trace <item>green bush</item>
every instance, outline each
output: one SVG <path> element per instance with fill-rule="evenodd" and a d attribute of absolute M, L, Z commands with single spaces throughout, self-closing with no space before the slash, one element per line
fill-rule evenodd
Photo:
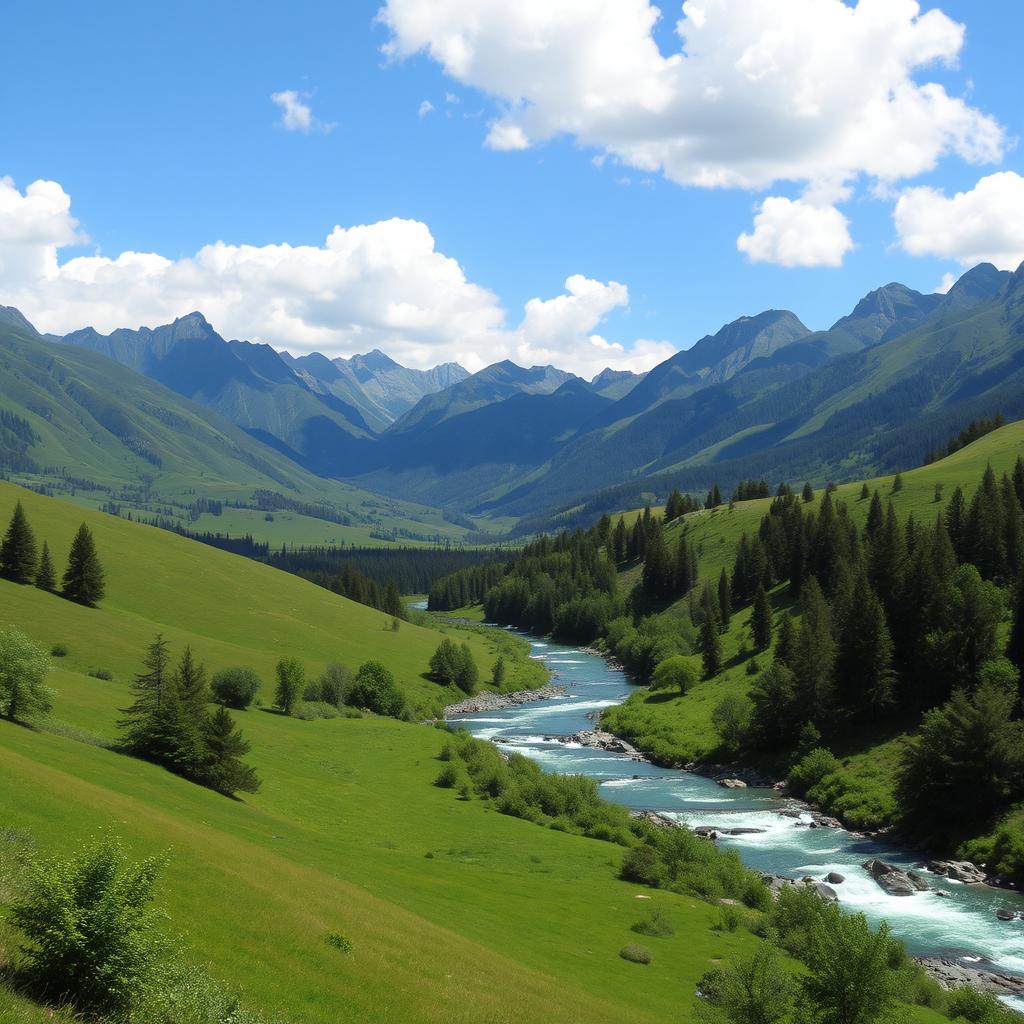
<path fill-rule="evenodd" d="M 26 896 L 15 905 L 10 919 L 28 938 L 24 975 L 33 988 L 51 1000 L 66 1001 L 86 1013 L 123 1012 L 130 1010 L 153 980 L 166 947 L 157 927 L 158 914 L 150 907 L 157 875 L 165 860 L 153 857 L 137 863 L 130 862 L 118 841 L 106 838 L 83 845 L 68 860 L 35 858 L 28 870 Z"/>
<path fill-rule="evenodd" d="M 50 654 L 54 657 L 59 658 L 66 657 L 69 653 L 68 647 L 62 643 L 56 643 L 51 648 Z"/>
<path fill-rule="evenodd" d="M 211 687 L 214 700 L 226 706 L 241 710 L 247 708 L 252 702 L 260 688 L 260 679 L 253 669 L 245 667 L 234 667 L 219 671 L 212 676 Z"/>
<path fill-rule="evenodd" d="M 351 953 L 354 947 L 351 941 L 345 936 L 339 933 L 331 932 L 325 938 L 325 942 L 332 947 L 344 953 Z"/>
<path fill-rule="evenodd" d="M 619 951 L 619 957 L 630 962 L 645 965 L 649 964 L 653 961 L 653 956 L 650 950 L 643 946 L 638 944 L 628 944 Z"/>
<path fill-rule="evenodd" d="M 292 712 L 292 716 L 304 721 L 310 721 L 320 719 L 330 719 L 340 717 L 339 709 L 333 704 L 317 700 L 311 701 L 302 701 L 294 705 Z"/>
<path fill-rule="evenodd" d="M 396 685 L 392 673 L 380 662 L 373 661 L 362 664 L 346 697 L 346 702 L 355 707 L 365 709 L 378 714 L 400 718 L 405 708 L 404 696 Z"/>
<path fill-rule="evenodd" d="M 653 906 L 646 916 L 632 925 L 631 930 L 637 933 L 652 937 L 670 937 L 676 932 L 661 907 Z"/>
<path fill-rule="evenodd" d="M 90 677 L 92 677 L 102 681 L 113 681 L 114 677 L 110 671 L 105 669 L 95 669 L 89 672 Z"/>
<path fill-rule="evenodd" d="M 801 759 L 791 770 L 787 781 L 790 788 L 797 796 L 804 796 L 811 789 L 839 768 L 839 762 L 828 748 L 819 747 L 812 750 Z"/>

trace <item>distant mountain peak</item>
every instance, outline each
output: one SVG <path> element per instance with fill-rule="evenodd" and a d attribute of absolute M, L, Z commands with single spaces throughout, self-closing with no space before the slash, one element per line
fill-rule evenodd
<path fill-rule="evenodd" d="M 24 330 L 33 335 L 39 334 L 34 326 L 16 307 L 10 306 L 0 306 L 0 324 L 7 324 L 21 330 Z"/>

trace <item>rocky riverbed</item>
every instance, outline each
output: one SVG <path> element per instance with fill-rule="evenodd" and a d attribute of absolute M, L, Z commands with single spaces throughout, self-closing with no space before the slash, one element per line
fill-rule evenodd
<path fill-rule="evenodd" d="M 547 684 L 539 688 L 508 693 L 483 692 L 451 705 L 446 706 L 443 713 L 445 719 L 471 714 L 496 711 L 544 700 L 548 700 L 563 696 L 567 691 L 565 686 L 554 684 Z"/>

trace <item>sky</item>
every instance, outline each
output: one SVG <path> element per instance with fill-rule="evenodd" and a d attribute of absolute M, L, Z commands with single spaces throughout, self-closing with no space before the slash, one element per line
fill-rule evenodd
<path fill-rule="evenodd" d="M 154 326 L 198 308 L 225 337 L 262 341 L 290 351 L 348 355 L 378 347 L 410 367 L 458 359 L 472 371 L 501 358 L 556 365 L 590 377 L 605 366 L 642 371 L 730 321 L 769 308 L 790 308 L 812 329 L 828 327 L 871 289 L 895 280 L 926 292 L 946 288 L 965 269 L 985 259 L 1012 270 L 1024 259 L 1024 167 L 1017 46 L 1024 35 L 1024 6 L 1015 0 L 858 0 L 418 0 L 221 4 L 55 3 L 42 16 L 33 5 L 9 5 L 2 22 L 11 40 L 0 76 L 0 304 L 18 306 L 43 332 Z"/>

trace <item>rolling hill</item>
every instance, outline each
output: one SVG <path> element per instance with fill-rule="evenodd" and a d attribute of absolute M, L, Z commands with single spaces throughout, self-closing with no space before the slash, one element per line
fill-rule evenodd
<path fill-rule="evenodd" d="M 693 898 L 667 893 L 656 896 L 678 933 L 659 942 L 655 963 L 641 970 L 617 956 L 638 914 L 640 887 L 615 879 L 618 848 L 494 813 L 480 800 L 461 801 L 433 785 L 444 735 L 432 728 L 373 717 L 304 721 L 252 709 L 237 714 L 264 787 L 243 801 L 225 799 L 158 768 L 107 749 L 144 646 L 160 629 L 176 654 L 189 642 L 211 670 L 235 663 L 254 665 L 266 681 L 279 655 L 298 655 L 313 673 L 330 657 L 354 664 L 373 656 L 385 662 L 414 700 L 444 691 L 419 676 L 441 633 L 406 624 L 394 634 L 379 615 L 282 573 L 159 531 L 0 484 L 0 517 L 20 498 L 40 539 L 62 553 L 83 516 L 92 528 L 108 574 L 108 597 L 97 610 L 0 579 L 0 621 L 16 624 L 47 645 L 60 642 L 69 648 L 50 681 L 57 694 L 54 719 L 42 732 L 0 721 L 4 838 L 28 832 L 43 851 L 58 852 L 108 826 L 139 856 L 169 850 L 170 861 L 159 887 L 159 902 L 184 954 L 242 992 L 245 1003 L 289 1024 L 416 1021 L 446 1024 L 565 1021 L 592 1024 L 655 1024 L 691 1002 L 698 977 L 714 963 L 756 949 L 759 941 L 746 931 L 717 931 L 718 909 Z M 0 981 L 0 1016 L 27 1024 L 61 1018 L 14 995 Z M 6 960 L 15 941 L 7 923 L 0 924 L 0 960 Z M 486 666 L 491 640 L 464 634 Z M 345 935 L 353 949 L 346 955 L 324 941 L 331 932 Z M 10 898 L 0 870 L 0 905 Z M 105 681 L 89 674 L 103 668 L 114 678 Z"/>

